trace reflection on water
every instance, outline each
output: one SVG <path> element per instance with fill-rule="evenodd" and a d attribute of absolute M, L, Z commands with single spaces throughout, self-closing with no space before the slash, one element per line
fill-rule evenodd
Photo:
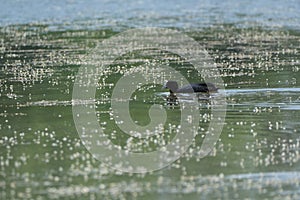
<path fill-rule="evenodd" d="M 266 30 L 258 27 L 242 29 L 226 24 L 186 33 L 204 45 L 215 59 L 225 84 L 225 89 L 208 97 L 199 96 L 200 114 L 199 132 L 191 146 L 182 158 L 162 170 L 146 174 L 128 174 L 115 171 L 95 159 L 84 147 L 75 129 L 72 114 L 72 105 L 81 104 L 88 105 L 96 100 L 98 116 L 104 120 L 102 124 L 110 138 L 117 144 L 126 146 L 128 136 L 117 133 L 112 125 L 109 93 L 118 79 L 135 61 L 137 66 L 150 61 L 149 57 L 129 55 L 131 63 L 116 63 L 120 66 L 117 72 L 113 66 L 105 83 L 100 81 L 96 99 L 85 101 L 72 101 L 72 87 L 79 66 L 83 64 L 86 51 L 95 46 L 96 42 L 118 33 L 111 30 L 77 31 L 72 30 L 56 31 L 49 31 L 47 26 L 34 26 L 30 25 L 5 27 L 0 29 L 0 102 L 0 199 L 26 198 L 30 199 L 49 198 L 100 199 L 98 198 L 166 199 L 187 198 L 196 199 L 200 196 L 205 199 L 214 198 L 236 199 L 249 198 L 275 198 L 285 197 L 295 199 L 299 198 L 300 144 L 299 134 L 300 126 L 299 51 L 299 32 L 292 30 Z M 158 139 L 168 142 L 176 130 L 180 107 L 166 105 L 166 92 L 160 89 L 161 85 L 150 85 L 141 88 L 131 100 L 132 118 L 142 125 L 150 122 L 146 112 L 153 103 L 161 104 L 168 112 L 168 123 L 167 130 L 171 132 Z M 198 151 L 204 138 L 207 125 L 211 118 L 209 104 L 215 95 L 225 95 L 227 102 L 227 115 L 222 134 L 210 155 L 201 159 Z M 165 55 L 162 62 L 167 62 L 173 67 L 181 68 L 191 82 L 198 81 L 189 64 Z"/>

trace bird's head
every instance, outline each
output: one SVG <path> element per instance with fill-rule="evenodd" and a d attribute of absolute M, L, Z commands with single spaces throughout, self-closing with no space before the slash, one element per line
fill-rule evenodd
<path fill-rule="evenodd" d="M 178 87 L 178 85 L 176 81 L 168 81 L 163 85 L 162 89 L 169 89 L 171 93 L 173 93 L 177 91 Z"/>

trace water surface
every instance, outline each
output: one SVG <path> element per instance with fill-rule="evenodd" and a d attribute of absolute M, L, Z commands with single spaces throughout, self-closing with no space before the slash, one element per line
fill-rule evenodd
<path fill-rule="evenodd" d="M 88 4 L 82 1 L 63 1 L 56 5 L 46 1 L 41 2 L 12 1 L 4 3 L 0 23 L 0 157 L 0 199 L 59 199 L 63 198 L 78 199 L 197 199 L 246 199 L 266 199 L 299 198 L 300 160 L 300 108 L 299 59 L 300 43 L 298 2 L 274 2 L 266 1 L 254 4 L 248 0 L 242 3 L 232 2 L 219 3 L 206 1 L 176 2 L 131 2 L 125 7 L 125 2 L 106 1 Z M 227 114 L 221 136 L 210 155 L 201 159 L 198 151 L 202 144 L 204 133 L 210 120 L 209 100 L 200 100 L 200 125 L 199 132 L 189 150 L 178 160 L 164 169 L 146 174 L 130 174 L 116 171 L 97 160 L 85 149 L 75 128 L 72 113 L 72 89 L 78 69 L 84 63 L 87 52 L 99 42 L 129 28 L 151 26 L 175 28 L 193 38 L 206 48 L 216 63 L 225 85 L 225 90 L 221 90 L 215 95 L 224 95 L 227 101 Z M 174 68 L 180 68 L 190 82 L 198 81 L 198 77 L 186 70 L 192 68 L 190 64 L 153 54 L 147 56 L 130 54 L 126 56 L 129 63 L 121 60 L 107 71 L 106 83 L 100 81 L 97 96 L 97 111 L 108 136 L 114 143 L 126 148 L 128 137 L 118 131 L 110 116 L 110 93 L 117 80 L 131 68 L 151 62 L 167 63 Z M 136 94 L 136 98 L 131 99 L 132 117 L 141 125 L 149 123 L 148 110 L 153 103 L 161 104 L 167 111 L 168 115 L 167 133 L 157 139 L 167 142 L 172 138 L 181 112 L 179 106 L 168 106 L 164 97 L 167 93 L 158 85 L 143 86 Z M 116 65 L 124 66 L 116 73 Z M 152 151 L 145 147 L 141 150 Z M 33 8 L 36 12 L 30 12 Z"/>

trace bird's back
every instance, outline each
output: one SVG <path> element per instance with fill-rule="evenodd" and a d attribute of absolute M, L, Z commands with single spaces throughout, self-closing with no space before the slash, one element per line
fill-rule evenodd
<path fill-rule="evenodd" d="M 210 83 L 191 83 L 190 85 L 186 85 L 180 88 L 175 92 L 180 93 L 185 93 L 202 92 L 214 92 L 218 90 L 214 84 Z"/>

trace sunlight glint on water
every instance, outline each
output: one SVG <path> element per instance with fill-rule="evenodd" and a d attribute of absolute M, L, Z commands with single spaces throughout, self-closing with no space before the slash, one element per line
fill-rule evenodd
<path fill-rule="evenodd" d="M 62 21 L 29 23 L 37 21 L 36 16 L 26 15 L 23 22 L 12 18 L 2 18 L 0 32 L 0 199 L 24 199 L 52 198 L 94 199 L 103 198 L 120 199 L 124 198 L 137 199 L 173 199 L 177 197 L 196 199 L 200 196 L 204 199 L 283 198 L 299 199 L 300 143 L 299 134 L 300 126 L 299 51 L 298 13 L 284 12 L 275 16 L 271 12 L 258 14 L 244 8 L 247 15 L 225 13 L 224 22 L 220 18 L 220 11 L 229 6 L 210 4 L 206 5 L 198 5 L 197 9 L 207 10 L 202 15 L 196 11 L 188 16 L 195 6 L 189 6 L 184 9 L 167 12 L 159 11 L 142 15 L 137 13 L 145 13 L 143 5 L 127 16 L 123 22 L 117 23 L 121 18 L 118 14 L 105 18 L 91 16 L 81 20 L 64 18 Z M 215 60 L 225 84 L 225 91 L 220 91 L 210 97 L 201 97 L 199 101 L 200 109 L 200 117 L 199 132 L 189 150 L 178 160 L 162 170 L 146 174 L 128 174 L 115 171 L 93 158 L 84 147 L 75 129 L 72 114 L 72 105 L 77 104 L 89 105 L 93 99 L 85 102 L 72 101 L 72 88 L 78 68 L 85 62 L 85 56 L 89 49 L 95 47 L 96 43 L 129 27 L 145 26 L 145 24 L 166 27 L 177 27 L 204 46 Z M 179 66 L 183 68 L 190 82 L 197 82 L 199 78 L 190 69 L 191 65 L 166 53 L 162 59 L 154 52 L 138 55 L 128 55 L 128 62 L 124 63 L 121 59 L 116 61 L 117 73 L 113 65 L 104 82 L 100 79 L 96 100 L 98 117 L 105 120 L 101 122 L 111 140 L 125 148 L 134 143 L 125 135 L 120 134 L 113 125 L 110 106 L 110 93 L 119 77 L 132 67 L 144 64 L 155 58 L 155 62 L 164 62 L 175 68 Z M 155 102 L 168 109 L 167 133 L 148 142 L 153 144 L 163 145 L 171 140 L 178 124 L 179 106 L 167 106 L 165 97 L 168 93 L 158 85 L 149 85 L 140 88 L 132 99 L 132 114 L 135 121 L 141 124 L 148 124 L 147 108 Z M 208 124 L 211 118 L 208 100 L 215 95 L 225 95 L 228 103 L 226 119 L 222 134 L 210 156 L 200 159 L 199 152 Z M 284 10 L 291 10 L 290 3 L 280 6 Z M 113 4 L 108 3 L 104 7 L 112 8 Z M 236 5 L 237 11 L 242 5 Z M 202 19 L 205 14 L 207 21 Z M 75 1 L 73 7 L 77 7 Z M 145 148 L 140 150 L 152 150 Z"/>

